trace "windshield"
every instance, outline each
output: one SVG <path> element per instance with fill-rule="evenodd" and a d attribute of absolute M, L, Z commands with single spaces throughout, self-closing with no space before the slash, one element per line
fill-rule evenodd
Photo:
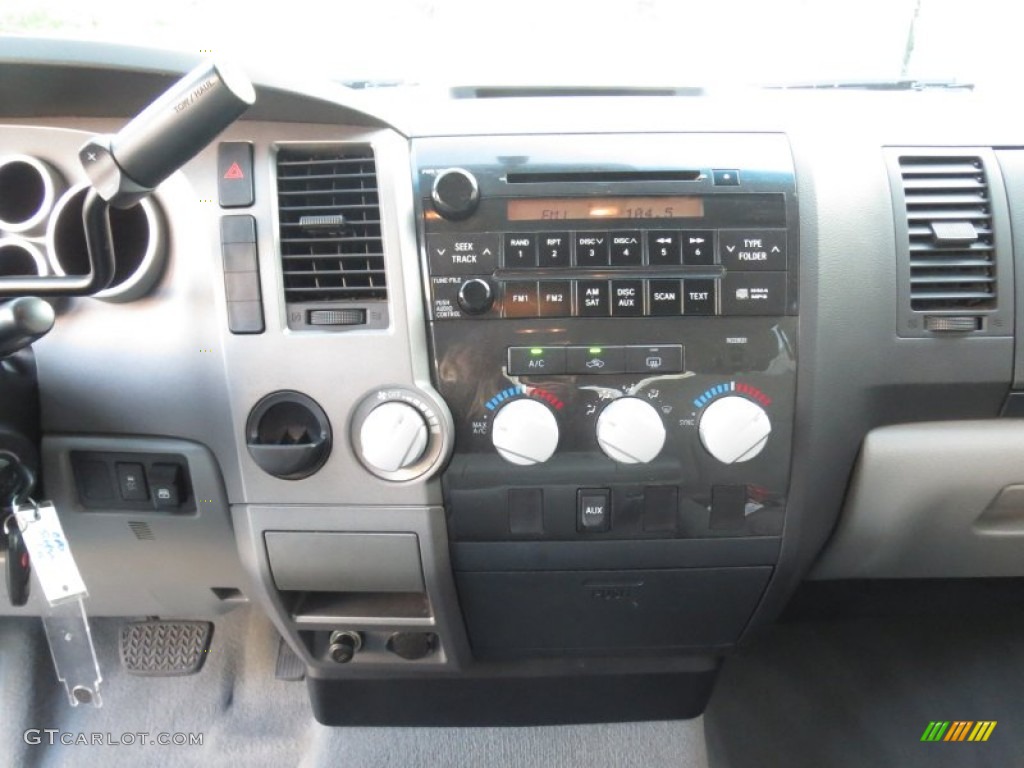
<path fill-rule="evenodd" d="M 840 3 L 823 0 L 636 0 L 517 0 L 513 3 L 494 3 L 483 0 L 367 0 L 357 3 L 292 0 L 271 7 L 214 0 L 181 0 L 169 4 L 134 0 L 5 0 L 0 10 L 0 33 L 68 37 L 192 51 L 347 81 L 439 83 L 449 85 L 510 84 L 606 84 L 696 86 L 908 79 L 995 83 L 1009 78 L 1022 10 L 1005 0 L 864 0 Z"/>

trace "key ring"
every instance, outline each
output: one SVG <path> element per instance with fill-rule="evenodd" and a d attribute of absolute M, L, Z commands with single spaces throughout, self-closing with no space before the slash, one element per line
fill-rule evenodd
<path fill-rule="evenodd" d="M 12 508 L 15 510 L 5 517 L 3 521 L 3 528 L 4 536 L 10 536 L 10 521 L 12 520 L 17 523 L 17 529 L 24 534 L 26 528 L 33 523 L 39 521 L 39 502 L 31 498 L 26 500 L 32 507 L 32 519 L 27 522 L 23 525 L 22 521 L 18 520 L 16 511 L 20 504 Z"/>

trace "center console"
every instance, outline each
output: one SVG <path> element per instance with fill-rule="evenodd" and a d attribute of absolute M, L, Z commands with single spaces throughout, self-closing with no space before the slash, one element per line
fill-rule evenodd
<path fill-rule="evenodd" d="M 723 648 L 740 638 L 776 563 L 786 512 L 796 381 L 799 242 L 793 165 L 786 139 L 779 135 L 646 135 L 429 139 L 413 142 L 417 214 L 435 386 L 454 417 L 454 453 L 441 477 L 455 581 L 474 659 L 501 660 L 543 657 L 648 655 Z"/>

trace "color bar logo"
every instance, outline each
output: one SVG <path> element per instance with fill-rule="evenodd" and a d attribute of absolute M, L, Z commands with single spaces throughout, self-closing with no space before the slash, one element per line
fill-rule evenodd
<path fill-rule="evenodd" d="M 936 742 L 940 741 L 953 742 L 983 742 L 988 740 L 998 721 L 930 721 L 921 737 L 921 742 Z"/>

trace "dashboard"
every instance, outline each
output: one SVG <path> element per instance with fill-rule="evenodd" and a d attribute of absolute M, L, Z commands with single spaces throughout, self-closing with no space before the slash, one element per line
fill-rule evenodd
<path fill-rule="evenodd" d="M 1 365 L 0 444 L 39 469 L 42 493 L 55 503 L 89 589 L 88 612 L 104 616 L 214 617 L 249 603 L 268 615 L 304 667 L 315 715 L 324 724 L 516 724 L 683 718 L 703 711 L 722 657 L 774 620 L 803 580 L 1020 576 L 1023 369 L 1016 232 L 1024 231 L 1024 137 L 1007 106 L 980 93 L 746 91 L 707 93 L 388 88 L 364 91 L 255 76 L 256 104 L 143 201 L 111 216 L 116 265 L 112 283 L 94 296 L 54 299 L 54 330 Z M 0 57 L 0 277 L 82 275 L 82 209 L 89 181 L 78 153 L 93 136 L 113 133 L 196 62 L 101 46 L 66 49 L 19 42 Z M 0 596 L 0 615 L 40 615 L 41 596 L 17 607 Z"/>

